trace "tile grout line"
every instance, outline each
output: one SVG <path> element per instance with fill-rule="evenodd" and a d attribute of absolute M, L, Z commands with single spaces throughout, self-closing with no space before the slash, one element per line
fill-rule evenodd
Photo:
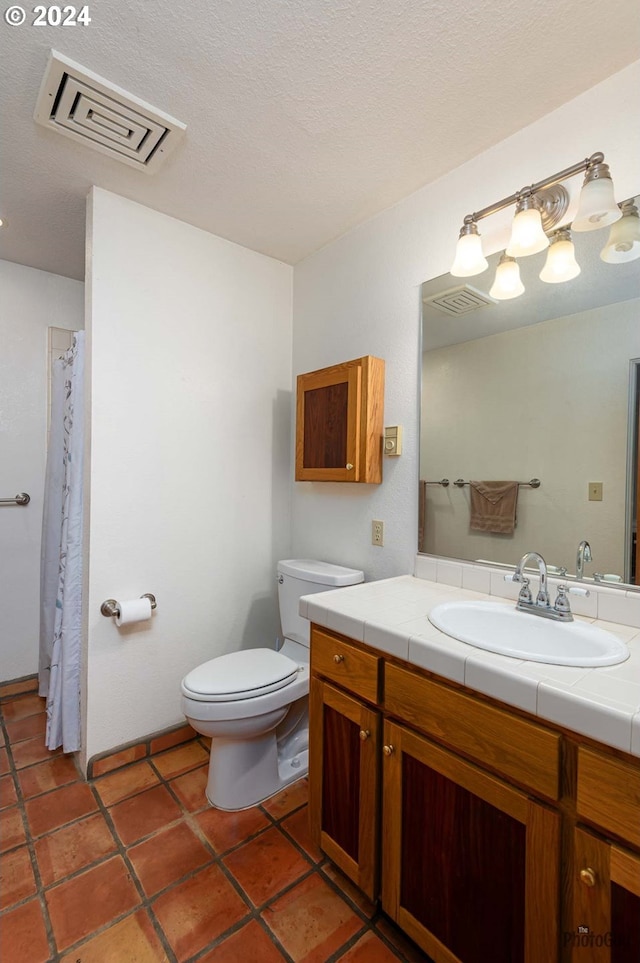
<path fill-rule="evenodd" d="M 363 924 L 356 934 L 338 948 L 328 959 L 327 963 L 337 960 L 354 945 L 366 932 L 371 931 L 397 956 L 395 950 L 386 938 L 374 928 L 373 919 L 368 917 L 335 882 L 323 872 L 324 860 L 316 863 L 312 858 L 282 824 L 289 818 L 304 809 L 309 803 L 304 803 L 276 817 L 260 803 L 256 807 L 270 820 L 271 824 L 227 850 L 217 855 L 221 867 L 230 880 L 244 898 L 249 899 L 222 860 L 227 857 L 272 828 L 277 828 L 310 865 L 310 869 L 263 903 L 255 907 L 252 917 L 257 919 L 270 939 L 285 956 L 288 961 L 293 961 L 265 920 L 263 914 L 268 909 L 284 895 L 312 876 L 318 874 L 358 917 Z M 209 950 L 218 946 L 235 931 L 239 931 L 247 922 L 246 918 L 189 959 L 188 963 L 194 963 Z"/>
<path fill-rule="evenodd" d="M 135 870 L 134 866 L 121 839 L 108 809 L 104 804 L 92 780 L 91 787 L 103 817 L 114 838 L 119 852 L 141 900 L 141 905 L 147 912 L 155 932 L 171 963 L 176 963 L 177 958 L 152 909 L 150 900 L 147 896 Z M 91 933 L 88 938 L 92 938 L 96 933 Z M 135 908 L 132 912 L 136 912 L 138 908 Z M 113 924 L 109 923 L 107 927 Z"/>
<path fill-rule="evenodd" d="M 269 826 L 246 838 L 236 845 L 223 852 L 218 853 L 201 828 L 195 816 L 177 794 L 171 785 L 171 780 L 165 778 L 156 766 L 151 764 L 155 771 L 178 804 L 184 810 L 185 820 L 193 832 L 213 855 L 212 865 L 216 865 L 246 905 L 248 913 L 191 957 L 188 961 L 196 961 L 236 933 L 241 931 L 253 919 L 263 926 L 271 940 L 283 955 L 288 963 L 294 963 L 292 958 L 262 920 L 260 907 L 255 907 L 247 894 L 224 864 L 222 860 L 273 827 Z M 155 899 L 172 888 L 176 881 L 172 881 L 161 893 L 153 895 Z M 184 877 L 183 881 L 196 875 L 202 868 L 201 866 Z M 180 773 L 172 777 L 176 779 L 186 773 Z M 206 812 L 208 808 L 204 807 L 200 812 Z M 196 767 L 188 772 L 200 767 Z"/>
<path fill-rule="evenodd" d="M 262 904 L 256 906 L 223 861 L 247 844 L 274 828 L 284 832 L 279 823 L 307 805 L 306 802 L 277 818 L 259 804 L 255 808 L 259 809 L 269 820 L 270 824 L 226 850 L 217 852 L 206 836 L 195 818 L 195 814 L 188 810 L 171 785 L 171 780 L 167 779 L 153 766 L 160 778 L 165 780 L 166 786 L 178 803 L 185 811 L 185 816 L 191 828 L 214 855 L 214 861 L 249 909 L 249 916 L 244 917 L 189 959 L 189 963 L 194 963 L 204 955 L 238 932 L 252 920 L 257 921 L 270 940 L 283 955 L 288 963 L 294 963 L 293 959 L 267 924 L 262 914 L 274 902 L 287 892 L 314 874 L 317 868 L 307 853 L 293 840 L 294 846 L 309 864 L 309 869 L 290 884 L 279 891 Z M 163 892 L 166 892 L 175 884 L 171 883 Z M 208 811 L 206 806 L 196 814 Z M 179 773 L 172 778 L 178 778 L 185 773 Z M 184 879 L 194 874 L 199 870 L 195 870 Z M 288 834 L 284 837 L 289 840 Z"/>
<path fill-rule="evenodd" d="M 44 888 L 36 856 L 34 843 L 26 812 L 24 797 L 21 784 L 18 778 L 11 744 L 8 739 L 4 712 L 0 711 L 1 724 L 5 738 L 5 744 L 17 799 L 17 804 L 25 833 L 25 844 L 30 857 L 30 861 L 36 887 L 36 893 L 12 906 L 6 908 L 5 912 L 18 906 L 23 905 L 30 899 L 37 898 L 39 903 L 50 953 L 50 958 L 55 960 L 57 956 L 57 944 L 44 892 Z"/>
<path fill-rule="evenodd" d="M 163 949 L 172 963 L 176 962 L 176 956 L 154 912 L 153 903 L 176 886 L 185 882 L 208 866 L 217 866 L 246 906 L 247 914 L 188 959 L 188 963 L 195 963 L 237 933 L 254 920 L 287 962 L 293 963 L 293 959 L 270 928 L 263 915 L 275 902 L 305 880 L 317 875 L 334 891 L 363 924 L 358 931 L 327 958 L 327 963 L 333 963 L 343 957 L 368 932 L 372 932 L 386 946 L 396 959 L 402 959 L 399 948 L 393 945 L 376 925 L 383 916 L 379 908 L 368 918 L 340 885 L 326 874 L 326 856 L 318 863 L 284 826 L 284 822 L 308 806 L 307 801 L 276 817 L 260 803 L 255 806 L 268 821 L 267 825 L 219 854 L 205 835 L 196 818 L 209 810 L 208 805 L 192 811 L 178 795 L 171 782 L 207 764 L 199 763 L 186 770 L 165 776 L 158 768 L 151 755 L 141 760 L 133 760 L 113 772 L 123 772 L 141 762 L 147 762 L 158 781 L 154 786 L 146 786 L 112 804 L 117 805 L 157 786 L 163 786 L 181 810 L 181 816 L 135 841 L 128 848 L 121 840 L 107 806 L 103 801 L 96 783 L 111 773 L 85 781 L 73 756 L 79 782 L 87 782 L 98 808 L 94 813 L 86 813 L 50 831 L 52 834 L 94 815 L 102 815 L 116 845 L 115 851 L 44 887 L 38 870 L 33 838 L 29 830 L 22 787 L 17 776 L 18 771 L 11 752 L 11 775 L 19 790 L 18 807 L 30 841 L 29 851 L 38 890 L 37 895 L 46 913 L 48 941 L 57 949 L 46 902 L 45 892 L 98 866 L 117 855 L 121 856 L 141 902 L 65 949 L 65 953 L 71 953 L 114 925 L 142 910 L 146 912 Z M 225 864 L 224 860 L 272 828 L 276 829 L 309 865 L 308 870 L 259 906 L 254 907 L 250 898 Z M 157 833 L 182 823 L 189 827 L 211 858 L 209 862 L 172 881 L 151 897 L 147 898 L 127 850 L 150 839 Z M 29 798 L 36 799 L 62 788 L 64 784 Z M 174 751 L 178 746 L 161 751 L 160 755 Z M 29 900 L 32 896 L 15 905 L 21 905 Z M 7 750 L 12 746 L 7 737 Z M 61 959 L 56 951 L 55 960 Z M 41 765 L 41 760 L 31 765 Z M 199 739 L 193 741 L 202 745 Z"/>

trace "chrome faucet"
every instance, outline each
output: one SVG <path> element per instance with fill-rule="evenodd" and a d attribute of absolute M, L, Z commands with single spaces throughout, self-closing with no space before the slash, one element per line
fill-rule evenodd
<path fill-rule="evenodd" d="M 590 545 L 588 541 L 582 540 L 579 544 L 577 551 L 576 562 L 576 577 L 581 580 L 584 576 L 584 563 L 592 561 L 592 554 Z"/>
<path fill-rule="evenodd" d="M 530 606 L 550 607 L 550 603 L 547 586 L 547 567 L 544 559 L 538 552 L 528 552 L 520 559 L 513 576 L 513 581 L 523 583 L 518 602 L 518 607 L 521 607 L 520 603 Z M 531 558 L 538 564 L 540 581 L 539 588 L 535 603 L 533 602 L 531 592 L 529 588 L 529 580 L 524 574 L 524 570 L 527 563 Z"/>
<path fill-rule="evenodd" d="M 513 575 L 504 578 L 522 584 L 516 607 L 518 610 L 543 617 L 566 622 L 573 621 L 573 617 L 567 593 L 589 596 L 589 590 L 576 587 L 570 587 L 560 584 L 557 588 L 557 596 L 553 607 L 550 602 L 547 584 L 547 567 L 544 559 L 538 552 L 531 552 L 524 555 L 520 560 Z M 524 575 L 525 566 L 531 558 L 538 564 L 540 582 L 539 589 L 534 602 L 529 585 L 530 579 Z"/>

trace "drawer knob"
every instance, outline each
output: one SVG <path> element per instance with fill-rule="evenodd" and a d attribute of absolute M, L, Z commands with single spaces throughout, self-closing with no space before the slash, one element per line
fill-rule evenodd
<path fill-rule="evenodd" d="M 336 654 L 333 658 L 335 663 L 339 664 L 344 661 L 344 656 L 340 654 Z"/>
<path fill-rule="evenodd" d="M 596 873 L 592 868 L 588 867 L 582 869 L 579 874 L 580 879 L 586 886 L 590 887 L 594 887 L 596 883 Z"/>
<path fill-rule="evenodd" d="M 346 469 L 348 470 L 352 470 L 354 466 L 350 463 L 347 463 L 346 465 Z"/>
<path fill-rule="evenodd" d="M 370 731 L 365 729 L 361 729 L 359 735 L 361 741 L 363 742 L 369 739 L 370 737 Z"/>
<path fill-rule="evenodd" d="M 383 751 L 386 756 L 390 756 L 395 752 L 395 748 L 393 745 L 389 744 L 390 745 L 384 745 L 383 747 Z"/>

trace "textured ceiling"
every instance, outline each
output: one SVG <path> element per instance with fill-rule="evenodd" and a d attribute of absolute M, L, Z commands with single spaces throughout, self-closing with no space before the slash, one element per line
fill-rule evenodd
<path fill-rule="evenodd" d="M 636 0 L 536 0 L 320 0 L 193 0 L 189 4 L 166 0 L 98 0 L 90 6 L 91 25 L 71 28 L 0 25 L 0 86 L 2 135 L 0 213 L 7 223 L 0 233 L 0 257 L 71 277 L 84 277 L 84 213 L 87 191 L 94 184 L 291 264 L 639 58 L 640 28 Z M 36 125 L 32 113 L 51 47 L 187 124 L 187 136 L 159 173 L 147 176 Z"/>

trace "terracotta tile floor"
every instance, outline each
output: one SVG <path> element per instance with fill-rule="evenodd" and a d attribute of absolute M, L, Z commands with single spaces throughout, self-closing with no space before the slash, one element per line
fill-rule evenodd
<path fill-rule="evenodd" d="M 304 779 L 257 807 L 234 814 L 212 809 L 205 800 L 207 748 L 197 739 L 84 783 L 71 757 L 47 752 L 44 743 L 44 702 L 32 692 L 15 692 L 0 702 L 0 853 L 0 959 L 9 963 L 149 963 L 157 961 L 216 963 L 299 963 L 386 963 L 429 960 L 323 856 L 310 839 L 307 820 L 307 785 Z"/>

